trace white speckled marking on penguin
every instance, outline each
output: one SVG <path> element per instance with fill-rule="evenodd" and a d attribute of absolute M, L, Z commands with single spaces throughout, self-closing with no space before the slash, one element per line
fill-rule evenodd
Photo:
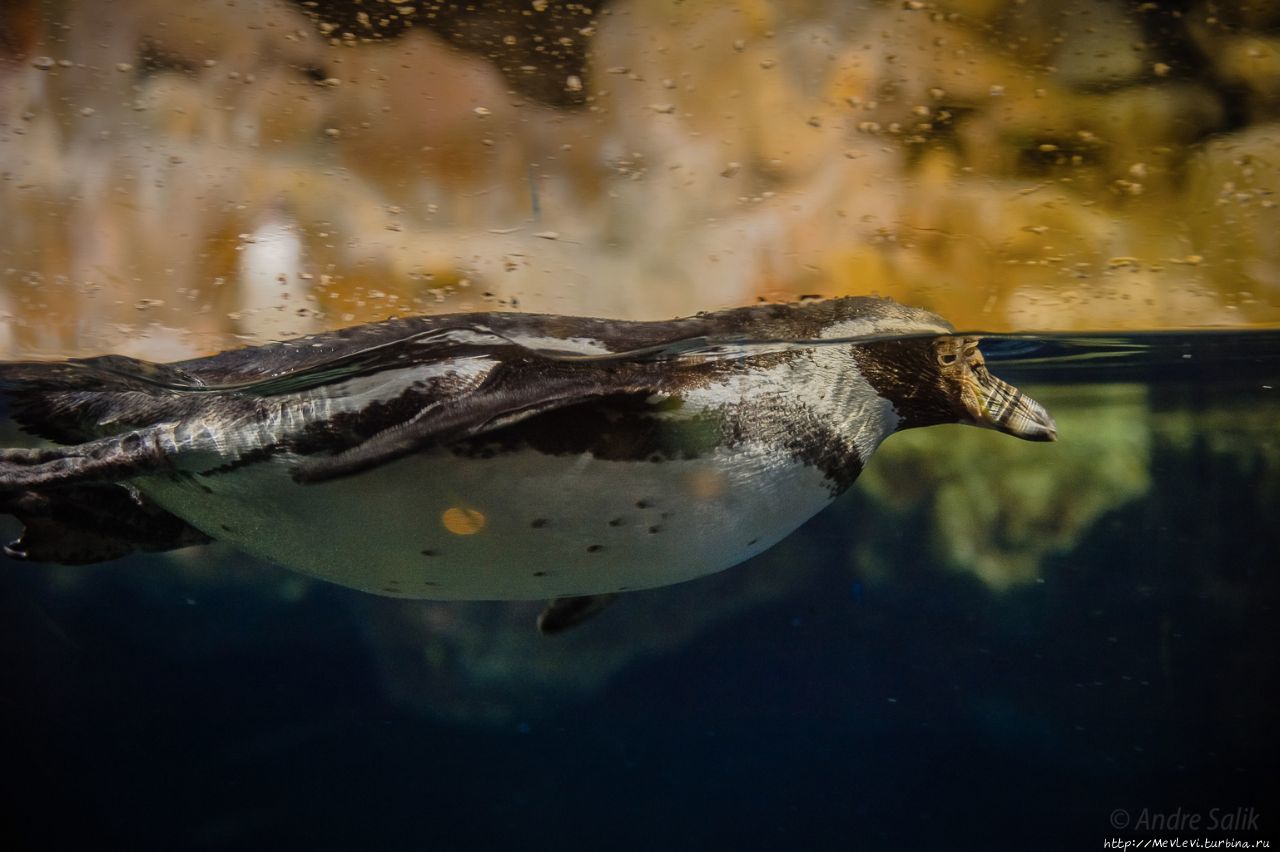
<path fill-rule="evenodd" d="M 718 450 L 702 459 L 641 463 L 559 457 L 525 450 L 482 460 L 442 450 L 419 454 L 341 481 L 298 488 L 283 460 L 200 480 L 212 493 L 193 483 L 153 477 L 136 482 L 145 494 L 208 533 L 257 555 L 341 584 L 383 595 L 444 599 L 529 599 L 602 593 L 667 585 L 722 570 L 770 547 L 834 499 L 820 470 L 785 464 L 765 446 L 743 446 L 732 451 Z M 444 514 L 452 509 L 466 513 L 480 529 L 465 535 L 449 529 Z"/>

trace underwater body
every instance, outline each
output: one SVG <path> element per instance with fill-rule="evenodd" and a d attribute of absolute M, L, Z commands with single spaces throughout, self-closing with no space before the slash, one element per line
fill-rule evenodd
<path fill-rule="evenodd" d="M 1034 441 L 1054 441 L 1055 423 L 1041 405 L 987 372 L 976 338 L 946 336 L 953 329 L 938 316 L 885 299 L 853 298 L 751 307 L 651 323 L 519 314 L 444 315 L 375 324 L 164 366 L 111 356 L 74 362 L 0 364 L 0 387 L 24 430 L 58 444 L 0 451 L 0 508 L 23 520 L 28 529 L 5 549 L 10 557 L 84 565 L 140 550 L 169 550 L 216 539 L 351 588 L 398 597 L 445 599 L 563 599 L 661 586 L 725 569 L 769 548 L 850 486 L 886 436 L 907 429 L 960 421 Z"/>
<path fill-rule="evenodd" d="M 92 806 L 91 830 L 116 842 L 220 848 L 303 839 L 336 848 L 411 846 L 419 837 L 399 824 L 430 801 L 435 838 L 464 847 L 511 843 L 570 821 L 598 837 L 617 831 L 618 798 L 667 817 L 629 827 L 618 848 L 736 843 L 757 849 L 761 837 L 817 846 L 853 836 L 868 848 L 888 848 L 906 831 L 914 842 L 1069 848 L 1114 834 L 1112 811 L 1257 806 L 1280 746 L 1274 725 L 1276 575 L 1280 345 L 1274 333 L 992 338 L 983 343 L 992 367 L 1052 408 L 1062 437 L 1049 461 L 993 432 L 952 427 L 917 430 L 885 442 L 856 487 L 782 544 L 729 572 L 631 596 L 573 632 L 547 640 L 529 628 L 541 604 L 396 601 L 316 582 L 215 547 L 197 562 L 148 555 L 83 568 L 11 563 L 3 574 L 10 724 L 38 716 L 51 736 L 15 744 L 16 803 L 73 784 Z M 505 776 L 497 807 L 507 819 L 481 820 L 473 796 Z M 671 812 L 673 785 L 698 801 Z M 186 742 L 180 762 L 164 742 Z"/>

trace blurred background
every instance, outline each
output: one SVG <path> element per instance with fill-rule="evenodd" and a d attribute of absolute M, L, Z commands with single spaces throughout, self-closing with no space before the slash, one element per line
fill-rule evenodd
<path fill-rule="evenodd" d="M 937 310 L 962 328 L 998 331 L 1270 326 L 1280 323 L 1277 186 L 1280 133 L 1280 7 L 1273 3 L 986 0 L 926 2 L 615 0 L 495 3 L 243 0 L 75 2 L 6 0 L 0 11 L 0 296 L 9 353 L 58 355 L 113 350 L 169 357 L 401 314 L 496 308 L 654 318 L 789 296 L 878 293 Z"/>
<path fill-rule="evenodd" d="M 629 596 L 583 629 L 549 643 L 531 629 L 540 604 L 394 602 L 310 581 L 218 546 L 76 569 L 5 562 L 0 573 L 0 743 L 11 764 L 0 791 L 4 848 L 349 848 L 597 848 L 879 848 L 936 842 L 957 848 L 1081 848 L 1107 837 L 1113 808 L 1261 805 L 1274 793 L 1280 473 L 1277 338 L 1245 334 L 1280 328 L 1280 2 L 1089 0 L 601 0 L 474 3 L 366 0 L 0 0 L 0 359 L 116 353 L 168 360 L 395 316 L 471 310 L 523 310 L 647 319 L 808 295 L 880 294 L 937 311 L 960 328 L 996 332 L 1107 332 L 1155 360 L 1072 372 L 1047 364 L 1000 368 L 1055 413 L 1063 440 L 1046 450 L 975 430 L 940 428 L 893 437 L 848 496 L 780 546 L 738 569 L 693 583 Z M 1218 336 L 1131 337 L 1212 328 Z M 46 817 L 73 807 L 81 822 Z"/>

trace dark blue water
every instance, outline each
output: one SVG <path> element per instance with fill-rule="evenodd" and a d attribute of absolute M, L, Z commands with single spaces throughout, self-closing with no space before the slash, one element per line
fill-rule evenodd
<path fill-rule="evenodd" d="M 1276 726 L 1280 581 L 1280 350 L 1273 335 L 1125 338 L 1115 359 L 1066 341 L 1004 341 L 988 348 L 996 371 L 1062 412 L 1136 383 L 1157 428 L 1144 463 L 1151 487 L 1101 514 L 1066 549 L 1043 557 L 1036 580 L 999 590 L 947 565 L 924 508 L 888 513 L 859 485 L 779 548 L 716 578 L 630 596 L 571 636 L 514 643 L 487 656 L 458 649 L 498 632 L 519 637 L 509 605 L 395 603 L 324 584 L 300 585 L 283 571 L 221 551 L 211 575 L 153 556 L 75 570 L 9 562 L 0 565 L 0 825 L 5 849 L 708 849 L 1098 849 L 1105 840 L 1179 836 L 1112 826 L 1117 813 L 1257 809 L 1257 830 L 1181 832 L 1183 837 L 1280 841 L 1280 735 Z M 408 627 L 422 606 L 433 606 L 445 645 Z M 744 587 L 773 589 L 728 613 L 718 604 Z M 600 669 L 604 652 L 616 655 L 602 684 L 584 685 L 574 672 Z M 872 569 L 856 556 L 868 541 L 891 570 Z M 674 636 L 669 647 L 639 654 L 657 635 Z"/>

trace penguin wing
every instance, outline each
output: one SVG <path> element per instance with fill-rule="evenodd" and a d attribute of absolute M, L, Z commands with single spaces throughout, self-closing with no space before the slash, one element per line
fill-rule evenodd
<path fill-rule="evenodd" d="M 533 357 L 495 367 L 480 385 L 464 393 L 433 398 L 406 419 L 331 455 L 309 457 L 294 468 L 294 480 L 303 483 L 323 482 L 363 472 L 412 453 L 428 445 L 448 444 L 502 429 L 547 412 L 612 397 L 646 396 L 662 392 L 666 383 L 652 363 L 621 360 L 594 362 L 564 362 Z"/>

